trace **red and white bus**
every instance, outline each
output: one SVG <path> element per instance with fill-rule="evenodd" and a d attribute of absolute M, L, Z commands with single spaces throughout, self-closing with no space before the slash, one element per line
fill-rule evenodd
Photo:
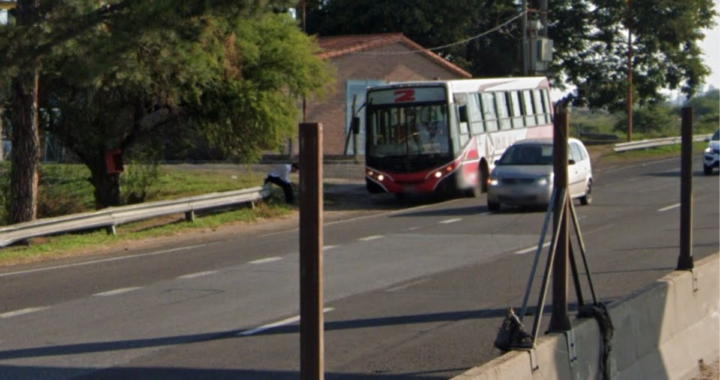
<path fill-rule="evenodd" d="M 511 78 L 473 79 L 395 83 L 371 87 L 367 91 L 365 116 L 366 130 L 366 186 L 370 193 L 393 193 L 399 196 L 411 193 L 426 193 L 437 192 L 477 196 L 487 190 L 487 179 L 496 159 L 516 140 L 541 137 L 552 137 L 553 131 L 549 81 L 544 77 L 519 77 Z"/>

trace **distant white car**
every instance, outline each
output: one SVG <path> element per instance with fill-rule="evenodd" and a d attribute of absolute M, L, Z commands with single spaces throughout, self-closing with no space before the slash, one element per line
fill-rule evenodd
<path fill-rule="evenodd" d="M 705 140 L 710 143 L 706 149 L 705 149 L 703 157 L 703 167 L 705 175 L 711 175 L 714 168 L 720 168 L 720 129 L 717 129 L 711 138 Z"/>
<path fill-rule="evenodd" d="M 499 211 L 501 204 L 514 205 L 547 205 L 550 201 L 553 189 L 553 139 L 531 139 L 517 141 L 506 150 L 496 164 L 490 175 L 487 196 L 487 206 L 490 211 Z M 579 198 L 581 204 L 588 205 L 592 203 L 592 189 L 593 181 L 590 157 L 586 148 L 580 140 L 569 138 L 569 145 L 568 188 L 573 199 Z"/>

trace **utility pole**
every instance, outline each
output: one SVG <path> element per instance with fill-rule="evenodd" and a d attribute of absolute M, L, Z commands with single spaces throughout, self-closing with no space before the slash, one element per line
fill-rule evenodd
<path fill-rule="evenodd" d="M 527 0 L 522 0 L 522 31 L 521 50 L 522 68 L 522 72 L 523 76 L 528 76 L 528 69 L 529 65 L 528 60 L 528 25 Z"/>
<path fill-rule="evenodd" d="M 627 10 L 628 42 L 628 60 L 627 64 L 628 68 L 628 84 L 627 107 L 627 140 L 628 142 L 632 141 L 633 117 L 633 66 L 632 62 L 633 56 L 632 29 L 632 0 L 628 0 Z"/>

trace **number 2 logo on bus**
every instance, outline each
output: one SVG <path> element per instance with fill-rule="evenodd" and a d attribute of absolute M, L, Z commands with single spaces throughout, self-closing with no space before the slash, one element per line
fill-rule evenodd
<path fill-rule="evenodd" d="M 415 101 L 415 90 L 413 89 L 402 89 L 394 92 L 395 98 L 395 102 L 404 102 Z"/>

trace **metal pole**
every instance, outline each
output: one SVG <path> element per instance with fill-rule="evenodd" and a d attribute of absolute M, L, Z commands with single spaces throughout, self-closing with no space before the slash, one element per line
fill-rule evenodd
<path fill-rule="evenodd" d="M 554 209 L 554 203 L 556 199 L 556 190 L 553 189 L 550 202 L 544 220 L 534 260 L 525 293 L 519 318 L 521 323 L 526 315 L 528 302 L 538 263 L 542 250 L 550 218 Z"/>
<path fill-rule="evenodd" d="M 681 156 L 681 187 L 680 226 L 680 254 L 677 267 L 678 270 L 691 270 L 694 266 L 692 252 L 692 207 L 693 203 L 692 190 L 692 138 L 692 117 L 693 107 L 682 107 Z"/>
<path fill-rule="evenodd" d="M 547 290 L 557 250 L 557 245 L 560 233 L 560 231 L 554 229 L 553 236 L 549 250 L 548 256 L 539 298 L 536 315 L 533 326 L 532 334 L 533 340 L 533 348 L 538 334 L 547 294 Z M 562 215 L 567 208 L 563 206 L 567 203 L 567 198 L 566 190 L 564 189 L 556 191 L 556 202 L 560 202 L 562 206 L 558 207 L 562 218 Z"/>
<path fill-rule="evenodd" d="M 576 234 L 580 250 L 581 256 L 583 260 L 584 267 L 587 275 L 590 289 L 593 300 L 593 305 L 598 303 L 593 283 L 590 269 L 588 264 L 586 255 L 586 251 L 579 224 L 577 216 L 574 205 L 570 201 L 569 208 Z"/>
<path fill-rule="evenodd" d="M 323 310 L 323 231 L 322 140 L 322 123 L 301 123 L 299 129 L 300 157 L 300 215 L 299 219 L 300 231 L 300 309 L 301 319 L 300 323 L 301 341 L 301 380 L 324 380 Z"/>
<path fill-rule="evenodd" d="M 633 117 L 632 110 L 633 112 L 633 65 L 632 61 L 633 57 L 632 28 L 632 0 L 628 0 L 627 12 L 628 32 L 628 84 L 627 107 L 627 140 L 628 142 L 632 141 Z"/>
<path fill-rule="evenodd" d="M 538 34 L 544 37 L 547 38 L 549 37 L 548 18 L 548 0 L 540 0 L 540 2 L 541 14 L 540 12 L 542 27 L 542 33 Z"/>
<path fill-rule="evenodd" d="M 522 20 L 522 34 L 521 47 L 522 69 L 522 74 L 527 77 L 528 74 L 528 38 L 528 29 L 527 25 L 528 23 L 527 10 L 527 0 L 522 0 L 522 13 L 523 11 Z"/>
<path fill-rule="evenodd" d="M 568 331 L 571 327 L 568 315 L 568 247 L 569 243 L 568 232 L 568 214 L 567 210 L 570 196 L 566 194 L 566 199 L 562 201 L 556 201 L 553 222 L 554 228 L 559 234 L 556 251 L 557 256 L 553 264 L 553 309 L 549 328 L 549 332 L 557 332 Z M 568 184 L 568 115 L 566 111 L 561 109 L 554 119 L 553 153 L 554 167 L 554 188 L 567 190 Z M 557 190 L 556 194 L 563 193 Z"/>

